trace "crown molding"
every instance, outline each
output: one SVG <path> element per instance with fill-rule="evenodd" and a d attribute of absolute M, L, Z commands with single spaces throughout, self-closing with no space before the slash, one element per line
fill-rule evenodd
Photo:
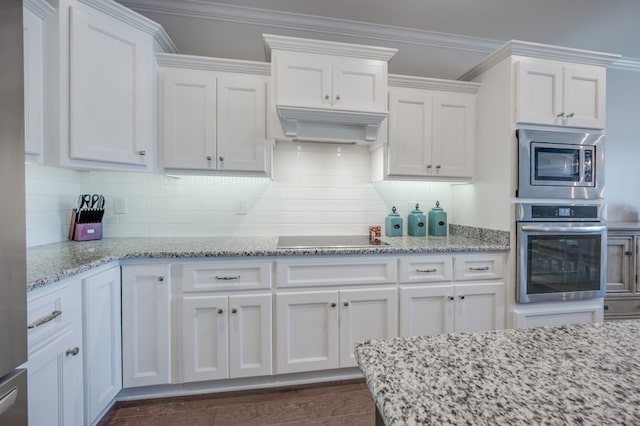
<path fill-rule="evenodd" d="M 433 90 L 437 90 L 462 93 L 476 94 L 482 84 L 463 81 L 429 78 L 410 76 L 392 74 L 388 74 L 388 85 L 391 87 L 399 87 L 412 89 Z"/>
<path fill-rule="evenodd" d="M 378 44 L 387 43 L 401 43 L 489 54 L 504 42 L 502 41 L 487 39 L 385 25 L 302 14 L 229 5 L 195 0 L 118 0 L 124 5 L 140 12 L 171 15 L 253 25 L 312 33 L 372 40 Z"/>
<path fill-rule="evenodd" d="M 640 58 L 623 57 L 612 63 L 609 68 L 629 71 L 640 72 Z"/>
<path fill-rule="evenodd" d="M 128 24 L 146 33 L 151 35 L 158 44 L 165 52 L 178 53 L 177 49 L 173 42 L 161 25 L 143 16 L 129 8 L 114 1 L 96 0 L 79 0 L 80 3 L 83 3 L 103 13 Z"/>
<path fill-rule="evenodd" d="M 55 12 L 55 8 L 49 4 L 46 0 L 23 0 L 23 6 L 32 12 L 36 15 L 43 20 Z"/>
<path fill-rule="evenodd" d="M 271 64 L 266 62 L 259 62 L 221 58 L 215 58 L 187 55 L 163 53 L 156 53 L 157 64 L 164 67 L 183 68 L 222 72 L 243 73 L 271 76 Z"/>
<path fill-rule="evenodd" d="M 270 49 L 293 51 L 308 53 L 326 54 L 368 59 L 385 61 L 389 61 L 395 54 L 398 50 L 394 48 L 389 48 L 328 41 L 311 39 L 281 36 L 277 35 L 262 34 L 267 48 L 267 61 L 270 61 Z"/>
<path fill-rule="evenodd" d="M 514 55 L 567 62 L 601 66 L 605 67 L 610 65 L 621 58 L 621 55 L 551 45 L 515 40 L 511 40 L 503 45 L 499 48 L 482 62 L 460 77 L 459 80 L 470 81 L 476 78 L 498 63 L 507 58 Z"/>

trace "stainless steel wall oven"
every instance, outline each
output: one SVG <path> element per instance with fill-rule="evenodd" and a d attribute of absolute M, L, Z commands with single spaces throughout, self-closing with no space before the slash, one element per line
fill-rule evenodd
<path fill-rule="evenodd" d="M 516 294 L 517 301 L 521 303 L 597 298 L 605 296 L 606 270 L 606 225 L 602 219 L 602 205 L 557 204 L 523 204 L 517 205 L 517 245 L 518 257 L 517 272 L 518 290 Z"/>
<path fill-rule="evenodd" d="M 604 195 L 604 135 L 595 133 L 544 131 L 540 130 L 518 129 L 517 134 L 519 143 L 518 166 L 519 171 L 517 196 L 522 198 L 602 199 Z"/>

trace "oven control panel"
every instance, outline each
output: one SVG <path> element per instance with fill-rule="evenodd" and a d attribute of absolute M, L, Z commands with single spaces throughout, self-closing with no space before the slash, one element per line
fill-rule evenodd
<path fill-rule="evenodd" d="M 602 215 L 602 205 L 559 204 L 561 205 L 541 204 L 533 204 L 523 203 L 517 205 L 517 216 L 519 221 L 599 221 L 603 220 Z"/>

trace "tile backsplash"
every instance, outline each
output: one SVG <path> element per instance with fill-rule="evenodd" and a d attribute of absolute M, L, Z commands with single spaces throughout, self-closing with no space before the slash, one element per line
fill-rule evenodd
<path fill-rule="evenodd" d="M 70 213 L 80 193 L 101 193 L 107 199 L 104 230 L 105 237 L 161 236 L 247 236 L 345 234 L 367 234 L 369 225 L 384 225 L 384 219 L 394 205 L 404 218 L 418 202 L 425 213 L 439 200 L 445 210 L 451 210 L 451 189 L 448 183 L 402 182 L 388 182 L 370 183 L 369 151 L 367 146 L 337 145 L 309 143 L 277 142 L 273 162 L 273 179 L 261 178 L 214 176 L 170 176 L 155 174 L 100 171 L 79 171 L 28 164 L 26 169 L 27 245 L 32 246 L 67 240 Z M 115 200 L 126 202 L 126 213 L 115 213 Z"/>

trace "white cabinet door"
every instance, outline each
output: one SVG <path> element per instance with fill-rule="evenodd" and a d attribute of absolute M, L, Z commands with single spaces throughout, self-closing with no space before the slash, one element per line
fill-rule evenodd
<path fill-rule="evenodd" d="M 433 161 L 432 175 L 436 176 L 457 177 L 472 177 L 474 168 L 475 114 L 475 96 L 464 94 L 448 94 L 433 96 L 433 149 L 432 153 Z"/>
<path fill-rule="evenodd" d="M 515 122 L 524 123 L 603 129 L 605 124 L 605 99 L 606 67 L 575 64 L 569 64 L 553 61 L 526 59 L 516 63 L 516 107 Z"/>
<path fill-rule="evenodd" d="M 383 61 L 358 59 L 343 57 L 337 57 L 332 60 L 332 105 L 337 108 L 352 110 L 387 111 L 386 98 L 386 73 L 387 63 Z"/>
<path fill-rule="evenodd" d="M 70 128 L 70 158 L 140 166 L 142 170 L 147 166 L 146 159 L 151 149 L 154 110 L 153 105 L 153 49 L 151 36 L 111 17 L 94 15 L 72 6 L 70 12 L 70 74 L 69 78 Z"/>
<path fill-rule="evenodd" d="M 355 290 L 340 290 L 339 295 L 340 317 L 339 321 L 340 349 L 340 367 L 358 366 L 354 355 L 354 349 L 357 342 L 367 339 L 396 337 L 398 333 L 398 324 L 397 292 L 396 288 L 388 288 L 374 289 L 370 288 Z"/>
<path fill-rule="evenodd" d="M 431 335 L 454 332 L 454 288 L 452 284 L 445 285 L 432 285 L 417 287 L 404 286 L 400 288 L 400 335 L 404 337 L 422 335 Z"/>
<path fill-rule="evenodd" d="M 257 295 L 237 295 L 229 296 L 229 374 L 231 378 L 242 377 L 251 377 L 272 374 L 272 294 L 259 294 Z"/>
<path fill-rule="evenodd" d="M 28 406 L 29 426 L 56 426 L 79 425 L 84 423 L 83 414 L 82 353 L 73 354 L 78 345 L 79 334 L 71 330 L 67 331 L 39 349 L 29 354 L 28 369 Z"/>
<path fill-rule="evenodd" d="M 217 166 L 218 170 L 265 172 L 266 168 L 266 82 L 262 76 L 244 76 L 219 78 L 218 83 L 217 121 L 218 125 L 217 150 Z"/>
<path fill-rule="evenodd" d="M 196 70 L 167 68 L 162 71 L 162 104 L 164 167 L 171 168 L 196 169 L 215 169 L 217 156 L 216 151 L 217 120 L 216 115 L 216 77 L 211 72 Z"/>
<path fill-rule="evenodd" d="M 43 60 L 43 23 L 41 18 L 25 7 L 23 18 L 24 32 L 23 36 L 24 58 L 25 127 L 24 131 L 25 153 L 29 156 L 29 160 L 41 162 L 43 150 L 43 108 L 44 102 L 43 81 L 44 77 Z"/>
<path fill-rule="evenodd" d="M 122 319 L 123 341 L 123 387 L 131 387 L 170 383 L 171 379 L 170 361 L 171 357 L 171 322 L 170 305 L 171 293 L 170 286 L 169 265 L 123 265 L 122 270 Z"/>
<path fill-rule="evenodd" d="M 276 294 L 276 358 L 278 374 L 308 371 L 333 369 L 339 367 L 338 350 L 338 291 L 310 291 L 308 292 L 280 293 Z"/>
<path fill-rule="evenodd" d="M 388 173 L 392 175 L 425 176 L 432 165 L 432 130 L 433 100 L 432 96 L 420 91 L 399 90 L 390 88 L 389 93 L 389 131 L 388 154 Z"/>
<path fill-rule="evenodd" d="M 275 62 L 276 98 L 276 104 L 312 107 L 332 107 L 331 68 L 331 56 L 324 55 L 308 54 L 297 52 L 279 52 L 273 52 L 274 57 L 271 59 Z"/>
<path fill-rule="evenodd" d="M 229 377 L 228 360 L 228 331 L 227 296 L 189 296 L 182 299 L 182 355 L 183 377 L 185 382 L 220 379 Z"/>
<path fill-rule="evenodd" d="M 504 315 L 505 305 L 504 284 L 501 282 L 492 282 L 490 283 L 468 283 L 455 285 L 455 332 L 468 332 L 488 330 L 504 329 Z"/>
<path fill-rule="evenodd" d="M 563 125 L 563 120 L 561 114 L 563 110 L 562 99 L 563 69 L 562 64 L 550 61 L 523 61 L 516 63 L 516 122 L 553 125 Z"/>
<path fill-rule="evenodd" d="M 114 267 L 108 270 L 89 277 L 82 280 L 83 304 L 84 381 L 85 407 L 85 418 L 87 424 L 93 424 L 111 403 L 122 387 L 121 315 L 121 298 L 120 267 Z"/>
<path fill-rule="evenodd" d="M 564 110 L 566 118 L 565 124 L 569 126 L 591 128 L 605 128 L 605 112 L 606 108 L 605 93 L 606 68 L 604 67 L 581 65 L 564 66 Z"/>

